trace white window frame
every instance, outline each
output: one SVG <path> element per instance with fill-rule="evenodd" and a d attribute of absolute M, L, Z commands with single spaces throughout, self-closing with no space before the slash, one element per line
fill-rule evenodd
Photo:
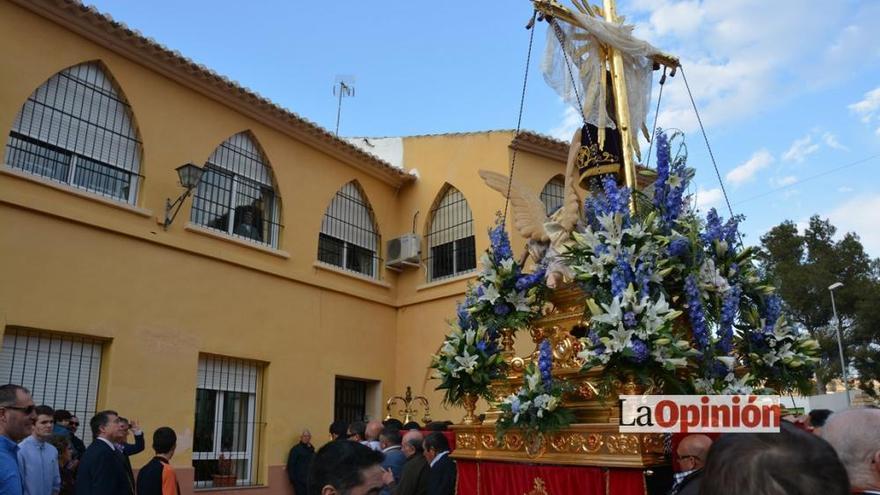
<path fill-rule="evenodd" d="M 318 254 L 320 262 L 371 278 L 380 279 L 379 269 L 380 265 L 379 251 L 381 243 L 381 239 L 375 219 L 374 212 L 362 189 L 356 181 L 351 181 L 342 186 L 336 193 L 324 213 L 319 238 L 319 250 Z M 365 220 L 369 225 L 363 225 L 353 222 L 349 222 L 355 229 L 359 229 L 376 239 L 372 250 L 367 246 L 362 246 L 350 239 L 346 239 L 342 231 L 343 236 L 333 235 L 338 232 L 329 232 L 333 229 L 327 228 L 328 218 L 342 223 L 346 223 L 345 219 L 338 218 L 331 216 L 331 212 L 340 196 L 344 196 L 342 201 L 349 201 L 364 208 L 366 215 L 355 215 L 354 221 Z M 342 244 L 342 256 L 341 265 L 320 260 L 320 238 L 321 234 L 333 240 Z M 348 268 L 348 261 L 351 245 L 372 253 L 371 260 L 372 273 L 368 273 Z M 357 196 L 356 198 L 346 197 L 346 195 Z M 350 187 L 350 192 L 345 190 Z"/>
<path fill-rule="evenodd" d="M 477 261 L 476 256 L 476 241 L 473 226 L 473 213 L 466 198 L 462 192 L 453 186 L 447 184 L 442 191 L 431 211 L 426 237 L 428 258 L 426 264 L 427 282 L 439 281 L 470 273 L 476 270 Z M 462 229 L 470 232 L 457 238 L 455 233 L 451 233 L 451 240 L 446 242 L 431 244 L 442 230 L 434 231 L 437 214 L 441 208 L 453 208 L 457 206 L 465 213 L 461 214 L 466 220 L 457 225 L 453 225 L 445 229 L 453 229 L 460 225 L 470 224 Z M 438 276 L 434 272 L 434 253 L 433 249 L 448 244 L 452 244 L 452 274 Z M 458 270 L 458 241 L 474 237 L 474 267 L 464 270 Z M 456 193 L 461 196 L 461 201 L 457 200 L 449 205 L 443 204 L 449 196 Z"/>

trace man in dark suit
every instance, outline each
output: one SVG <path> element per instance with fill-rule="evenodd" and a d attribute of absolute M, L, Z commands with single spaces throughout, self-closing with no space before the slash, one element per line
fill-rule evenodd
<path fill-rule="evenodd" d="M 125 436 L 125 431 L 120 422 L 117 412 L 108 410 L 99 412 L 91 419 L 90 424 L 95 440 L 86 450 L 82 457 L 77 473 L 76 488 L 77 495 L 133 495 L 134 489 L 125 466 L 123 454 L 117 451 L 115 444 L 124 442 Z"/>
<path fill-rule="evenodd" d="M 399 482 L 392 486 L 392 495 L 427 495 L 428 491 L 428 486 L 429 468 L 428 463 L 423 454 L 423 437 L 420 431 L 409 431 L 404 435 L 402 445 L 402 451 L 408 457 L 403 466 Z"/>
<path fill-rule="evenodd" d="M 308 474 L 310 466 L 315 454 L 315 450 L 311 442 L 311 432 L 307 429 L 302 431 L 299 443 L 290 449 L 286 467 L 288 478 L 294 489 L 294 495 L 307 495 L 308 478 Z"/>
<path fill-rule="evenodd" d="M 456 491 L 457 468 L 455 463 L 449 456 L 449 445 L 447 440 L 443 433 L 435 431 L 428 435 L 424 441 L 424 455 L 430 466 L 428 482 L 428 495 L 454 495 Z"/>

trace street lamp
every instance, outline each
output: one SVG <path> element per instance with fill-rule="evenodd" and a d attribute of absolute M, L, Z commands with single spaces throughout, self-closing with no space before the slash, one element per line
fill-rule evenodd
<path fill-rule="evenodd" d="M 843 350 L 840 326 L 840 321 L 837 315 L 834 297 L 834 290 L 844 286 L 841 282 L 836 282 L 828 287 L 831 299 L 834 318 L 836 321 L 836 332 L 842 371 L 842 377 L 844 384 L 847 402 L 847 406 L 851 408 L 851 401 L 848 382 L 846 367 Z"/>
<path fill-rule="evenodd" d="M 172 203 L 169 198 L 166 201 L 165 218 L 163 227 L 166 231 L 176 217 L 184 201 L 198 184 L 202 176 L 203 169 L 191 163 L 189 163 L 176 168 L 178 174 L 181 186 L 185 187 L 185 191 Z M 174 210 L 172 215 L 172 208 Z"/>

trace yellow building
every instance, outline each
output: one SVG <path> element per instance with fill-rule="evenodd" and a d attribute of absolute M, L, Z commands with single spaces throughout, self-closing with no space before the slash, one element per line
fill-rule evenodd
<path fill-rule="evenodd" d="M 558 198 L 567 144 L 534 134 L 506 131 L 346 141 L 94 11 L 69 0 L 1 0 L 0 5 L 0 68 L 0 131 L 7 137 L 0 169 L 0 326 L 3 330 L 0 379 L 32 388 L 36 401 L 76 412 L 88 441 L 87 423 L 94 411 L 111 408 L 142 423 L 148 433 L 165 424 L 179 432 L 179 447 L 174 460 L 184 493 L 213 487 L 220 455 L 232 459 L 237 486 L 257 485 L 260 493 L 289 493 L 283 463 L 301 428 L 312 428 L 316 444 L 324 443 L 328 424 L 335 418 L 382 417 L 385 400 L 409 387 L 430 399 L 435 419 L 458 419 L 460 411 L 444 411 L 426 369 L 483 250 L 503 198 L 483 185 L 476 173 L 479 167 L 506 173 L 515 149 L 517 179 L 542 194 L 550 209 Z M 166 206 L 184 193 L 175 170 L 188 162 L 199 166 L 202 178 L 166 229 Z M 408 252 L 405 240 L 388 253 L 388 241 L 409 234 L 421 254 Z M 136 468 L 150 459 L 148 451 L 131 460 Z"/>

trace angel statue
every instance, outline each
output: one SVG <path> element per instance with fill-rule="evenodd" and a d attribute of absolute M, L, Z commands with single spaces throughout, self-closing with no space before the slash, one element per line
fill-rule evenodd
<path fill-rule="evenodd" d="M 529 255 L 536 264 L 546 262 L 547 286 L 555 289 L 560 282 L 570 282 L 575 274 L 557 257 L 564 250 L 572 232 L 581 220 L 581 202 L 577 187 L 579 179 L 578 157 L 581 147 L 581 130 L 577 130 L 573 136 L 566 167 L 562 206 L 548 218 L 544 205 L 537 194 L 516 180 L 495 172 L 480 169 L 478 173 L 487 185 L 509 199 L 512 210 L 513 225 L 522 237 L 528 241 L 522 263 Z"/>

